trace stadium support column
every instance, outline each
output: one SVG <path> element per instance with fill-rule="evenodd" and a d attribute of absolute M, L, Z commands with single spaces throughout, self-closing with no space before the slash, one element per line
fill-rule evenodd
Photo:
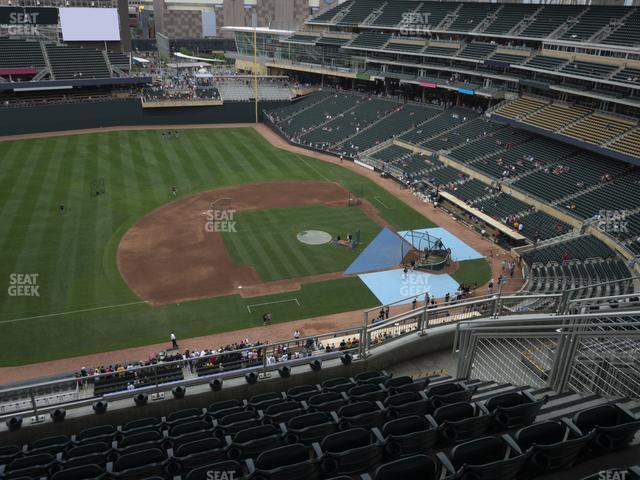
<path fill-rule="evenodd" d="M 119 21 L 120 37 L 121 41 L 120 41 L 122 52 L 131 52 L 131 36 L 129 24 L 128 0 L 119 0 L 117 5 Z"/>

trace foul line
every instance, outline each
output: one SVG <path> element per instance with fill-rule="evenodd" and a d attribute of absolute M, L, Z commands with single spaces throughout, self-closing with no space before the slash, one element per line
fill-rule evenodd
<path fill-rule="evenodd" d="M 296 156 L 304 163 L 317 174 L 325 180 L 325 181 L 329 182 L 332 181 L 306 161 L 303 157 L 296 153 Z"/>
<path fill-rule="evenodd" d="M 378 196 L 374 197 L 375 200 L 387 209 L 391 209 L 391 207 L 390 207 L 383 202 Z"/>
<path fill-rule="evenodd" d="M 247 305 L 247 309 L 249 313 L 252 313 L 251 308 L 251 307 L 255 307 L 269 305 L 280 303 L 289 302 L 296 302 L 297 306 L 300 307 L 300 304 L 297 298 L 292 298 L 294 299 L 286 299 L 277 301 L 255 304 Z"/>
<path fill-rule="evenodd" d="M 83 309 L 71 311 L 48 314 L 40 315 L 29 317 L 25 317 L 16 319 L 4 320 L 0 321 L 0 324 L 20 322 L 21 321 L 52 317 L 92 311 L 122 307 L 136 305 L 144 304 L 149 303 L 146 301 L 140 301 L 136 302 L 112 305 Z"/>

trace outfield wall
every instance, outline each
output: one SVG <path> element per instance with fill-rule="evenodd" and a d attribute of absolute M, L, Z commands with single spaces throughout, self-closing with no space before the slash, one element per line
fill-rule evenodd
<path fill-rule="evenodd" d="M 246 123 L 253 123 L 255 119 L 255 106 L 253 102 L 226 102 L 222 105 L 208 106 L 143 109 L 140 100 L 135 99 L 120 100 L 12 108 L 0 108 L 0 136 L 73 130 L 123 126 L 158 125 Z M 268 109 L 276 108 L 288 102 L 274 101 L 259 103 L 260 107 Z"/>

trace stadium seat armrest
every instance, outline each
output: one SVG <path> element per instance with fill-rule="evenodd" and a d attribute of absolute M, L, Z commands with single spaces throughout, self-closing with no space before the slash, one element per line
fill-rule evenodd
<path fill-rule="evenodd" d="M 451 474 L 455 474 L 456 472 L 455 468 L 453 464 L 445 453 L 441 452 L 437 452 L 436 457 L 438 460 L 443 466 L 445 470 Z"/>
<path fill-rule="evenodd" d="M 372 480 L 372 478 L 369 474 L 365 473 L 364 475 L 363 473 L 360 477 L 361 480 Z"/>
<path fill-rule="evenodd" d="M 420 391 L 418 392 L 421 397 L 425 400 L 429 399 L 428 398 L 425 392 L 424 391 Z"/>
<path fill-rule="evenodd" d="M 529 392 L 531 391 L 525 390 L 524 390 L 521 392 L 523 396 L 525 396 L 529 401 L 534 402 L 539 400 L 535 398 L 536 397 Z M 543 398 L 547 398 L 549 397 L 545 395 Z M 546 404 L 546 399 L 545 402 Z"/>
<path fill-rule="evenodd" d="M 322 450 L 319 443 L 317 442 L 313 442 L 312 444 L 312 448 L 316 456 L 317 459 L 322 458 L 323 454 Z"/>
<path fill-rule="evenodd" d="M 233 441 L 232 442 L 232 437 L 229 435 L 225 435 L 224 437 L 226 445 L 227 446 L 231 445 Z"/>
<path fill-rule="evenodd" d="M 591 432 L 584 432 L 574 423 L 572 419 L 565 417 L 563 417 L 559 420 L 563 423 L 570 429 L 575 433 L 581 436 L 582 436 L 587 434 Z"/>
<path fill-rule="evenodd" d="M 508 434 L 504 434 L 500 436 L 503 440 L 512 451 L 519 455 L 523 453 L 521 449 L 515 440 Z"/>
<path fill-rule="evenodd" d="M 246 463 L 247 470 L 250 475 L 256 470 L 255 464 L 252 458 L 249 458 L 245 460 L 245 465 Z"/>
<path fill-rule="evenodd" d="M 376 438 L 378 444 L 384 444 L 385 442 L 385 440 L 381 432 L 377 427 L 373 427 L 372 429 L 371 427 L 371 431 Z"/>
<path fill-rule="evenodd" d="M 492 412 L 490 412 L 486 406 L 485 402 L 474 402 L 476 406 L 477 405 L 479 412 L 483 415 L 492 415 Z M 493 412 L 494 415 L 496 413 L 494 412 Z"/>
<path fill-rule="evenodd" d="M 166 450 L 167 456 L 167 458 L 173 458 L 174 456 L 174 452 L 173 448 L 169 448 Z"/>
<path fill-rule="evenodd" d="M 278 424 L 278 425 L 282 433 L 286 435 L 286 434 L 288 431 L 286 426 L 284 422 L 283 424 L 282 422 Z"/>
<path fill-rule="evenodd" d="M 376 402 L 375 400 L 375 405 L 382 411 L 386 410 L 385 409 L 385 408 L 381 401 L 377 400 Z"/>
<path fill-rule="evenodd" d="M 112 473 L 113 471 L 113 462 L 107 462 L 105 469 L 107 473 Z"/>
<path fill-rule="evenodd" d="M 339 416 L 338 418 L 337 412 L 336 412 L 332 410 L 330 413 L 330 414 L 332 418 L 335 423 L 339 423 L 340 421 Z"/>
<path fill-rule="evenodd" d="M 309 410 L 309 407 L 306 401 L 302 400 L 300 402 L 304 410 L 307 411 Z"/>
<path fill-rule="evenodd" d="M 437 422 L 434 417 L 430 414 L 426 414 L 425 417 L 427 421 L 431 426 L 434 429 L 440 428 Z"/>
<path fill-rule="evenodd" d="M 631 420 L 640 420 L 640 416 L 636 417 L 632 411 L 629 408 L 622 404 L 614 403 L 615 407 L 617 408 L 626 416 Z"/>
<path fill-rule="evenodd" d="M 345 402 L 348 402 L 349 400 L 349 398 L 346 392 L 342 391 L 341 393 L 340 391 L 340 395 Z"/>

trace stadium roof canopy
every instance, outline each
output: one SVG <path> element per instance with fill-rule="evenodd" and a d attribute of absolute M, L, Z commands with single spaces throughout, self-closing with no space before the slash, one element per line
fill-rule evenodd
<path fill-rule="evenodd" d="M 293 30 L 288 30 L 272 29 L 268 27 L 244 27 L 226 26 L 221 28 L 223 30 L 237 32 L 254 32 L 254 29 L 258 33 L 263 33 L 279 35 L 292 35 L 296 32 Z"/>

